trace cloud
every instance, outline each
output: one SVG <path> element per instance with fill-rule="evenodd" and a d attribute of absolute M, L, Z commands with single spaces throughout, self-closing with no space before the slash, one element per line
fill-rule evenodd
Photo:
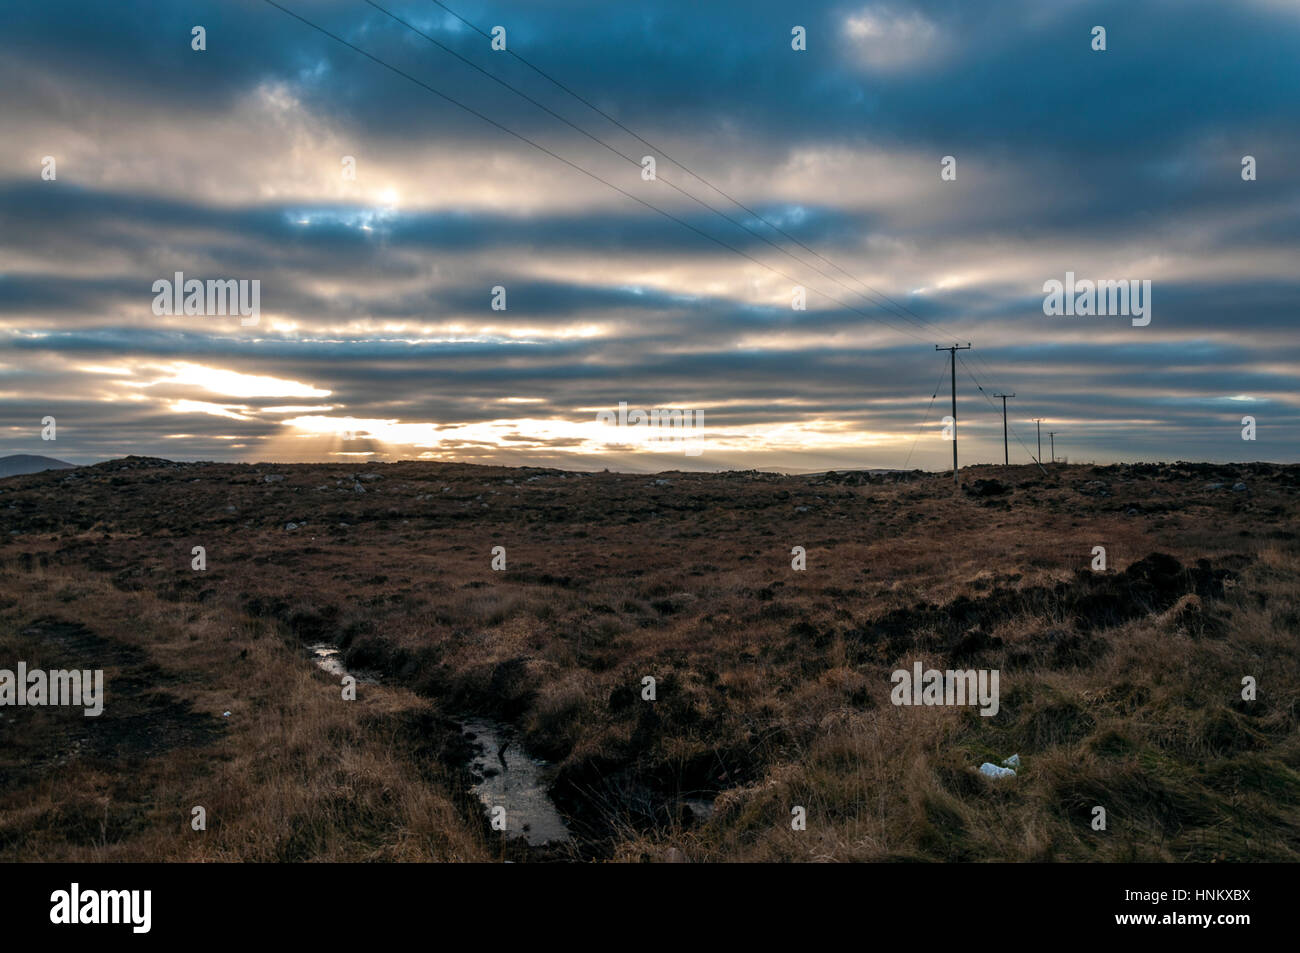
<path fill-rule="evenodd" d="M 959 379 L 964 459 L 1001 458 L 1001 417 L 979 391 L 1017 390 L 1012 412 L 1057 420 L 1075 458 L 1295 456 L 1300 436 L 1295 308 L 1300 298 L 1300 135 L 1292 119 L 1300 82 L 1297 17 L 1267 4 L 1091 5 L 1002 0 L 978 9 L 950 0 L 828 6 L 799 13 L 811 39 L 807 54 L 789 50 L 789 5 L 771 0 L 709 4 L 668 0 L 650 10 L 574 0 L 512 10 L 510 42 L 645 141 L 502 56 L 424 2 L 380 1 L 604 141 L 593 141 L 365 6 L 348 1 L 301 4 L 303 14 L 611 183 L 605 185 L 261 4 L 136 4 L 111 10 L 53 0 L 15 0 L 0 47 L 0 142 L 0 452 L 32 451 L 39 418 L 53 412 L 72 460 L 135 452 L 229 458 L 434 454 L 481 461 L 570 465 L 599 458 L 627 466 L 900 466 L 920 433 L 910 462 L 943 467 L 948 450 L 925 412 L 944 373 L 934 343 L 973 340 Z M 1070 270 L 1081 276 L 1150 278 L 1155 288 L 1152 326 L 1045 317 L 1041 286 Z M 594 413 L 618 405 L 702 407 L 711 435 L 701 458 L 672 457 L 598 432 Z M 223 316 L 153 316 L 151 282 L 180 270 L 193 277 L 259 279 L 263 318 L 255 328 Z M 1243 446 L 1233 425 L 1247 396 L 1261 420 L 1260 443 Z M 1096 55 L 1087 46 L 1092 22 L 1108 24 L 1112 49 Z M 1212 13 L 1217 56 L 1191 56 Z M 192 21 L 209 27 L 208 53 L 188 49 Z M 660 179 L 641 180 L 640 156 L 657 155 Z M 1240 179 L 1242 155 L 1258 158 L 1258 181 Z M 939 179 L 943 155 L 957 157 L 957 181 Z M 791 309 L 793 285 L 808 288 L 808 311 Z M 58 158 L 58 179 L 40 178 L 42 156 Z M 508 289 L 508 309 L 491 310 L 492 287 Z M 356 179 L 343 176 L 343 156 L 356 158 Z"/>
<path fill-rule="evenodd" d="M 932 67 L 934 58 L 947 46 L 947 39 L 941 32 L 938 25 L 919 11 L 874 4 L 847 15 L 843 22 L 845 34 L 857 60 L 870 69 L 883 71 L 914 70 Z"/>
<path fill-rule="evenodd" d="M 233 397 L 274 397 L 278 398 L 295 397 L 327 397 L 332 392 L 295 381 L 243 373 L 186 362 L 179 362 L 162 369 L 164 374 L 171 375 L 140 383 L 131 382 L 133 386 L 154 387 L 177 385 L 197 387 L 212 393 Z"/>

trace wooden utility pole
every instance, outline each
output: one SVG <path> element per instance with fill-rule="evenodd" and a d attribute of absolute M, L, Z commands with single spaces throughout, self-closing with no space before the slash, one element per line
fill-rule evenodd
<path fill-rule="evenodd" d="M 956 350 L 965 349 L 971 349 L 970 343 L 964 346 L 956 344 L 952 346 L 935 346 L 936 351 L 945 350 L 950 351 L 952 372 L 951 376 L 952 412 L 953 428 L 953 453 L 954 485 L 958 484 L 957 425 L 955 378 L 955 370 Z"/>
<path fill-rule="evenodd" d="M 1009 457 L 1007 433 L 1006 399 L 1016 397 L 1015 393 L 1009 394 L 995 394 L 992 396 L 1001 398 L 1002 402 L 1004 431 L 1004 465 L 1009 467 Z"/>
<path fill-rule="evenodd" d="M 1044 418 L 1033 418 L 1034 422 L 1036 423 L 1037 435 L 1037 456 L 1036 461 L 1041 466 L 1041 423 Z"/>
<path fill-rule="evenodd" d="M 1049 436 L 1051 449 L 1051 462 L 1056 463 L 1054 448 L 1054 440 L 1055 432 L 1049 432 Z"/>

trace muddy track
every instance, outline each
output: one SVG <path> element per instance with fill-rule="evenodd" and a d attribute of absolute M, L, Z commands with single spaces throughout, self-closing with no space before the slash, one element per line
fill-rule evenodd
<path fill-rule="evenodd" d="M 178 683 L 178 677 L 154 665 L 142 649 L 96 633 L 83 624 L 45 616 L 23 627 L 17 635 L 37 648 L 39 662 L 28 660 L 32 667 L 105 671 L 103 713 L 87 718 L 81 708 L 48 707 L 41 710 L 41 723 L 17 717 L 17 709 L 7 710 L 0 720 L 0 779 L 5 788 L 14 789 L 36 781 L 47 772 L 77 760 L 113 771 L 179 747 L 196 747 L 211 744 L 225 729 L 218 719 L 193 711 L 190 703 L 166 691 L 163 686 Z"/>

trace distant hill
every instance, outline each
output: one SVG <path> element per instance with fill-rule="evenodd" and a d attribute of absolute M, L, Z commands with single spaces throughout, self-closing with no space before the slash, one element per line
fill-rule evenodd
<path fill-rule="evenodd" d="M 77 465 L 52 458 L 38 455 L 24 454 L 16 454 L 0 458 L 0 478 L 35 473 L 53 469 L 64 469 L 73 468 Z"/>

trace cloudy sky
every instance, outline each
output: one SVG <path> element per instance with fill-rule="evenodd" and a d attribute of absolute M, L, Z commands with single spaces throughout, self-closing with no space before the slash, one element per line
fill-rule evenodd
<path fill-rule="evenodd" d="M 1035 453 L 1035 416 L 1070 460 L 1300 460 L 1300 0 L 802 2 L 662 0 L 278 0 L 106 3 L 5 0 L 0 60 L 0 453 L 36 452 L 84 463 L 135 452 L 177 459 L 366 461 L 415 457 L 591 469 L 925 467 L 949 465 L 947 356 L 933 345 L 972 342 L 957 367 L 962 463 L 1001 460 L 1000 392 L 1011 392 L 1012 462 Z M 1149 279 L 1152 317 L 1044 315 L 1045 281 Z M 225 314 L 156 314 L 154 283 L 184 278 L 259 281 L 258 323 Z M 682 408 L 701 414 L 699 455 L 596 420 L 623 401 L 630 408 Z M 1256 417 L 1258 440 L 1243 441 L 1241 418 Z M 57 440 L 41 440 L 43 418 L 55 417 Z M 792 50 L 793 27 L 806 30 L 806 51 Z M 495 26 L 504 27 L 506 51 L 490 48 Z M 1094 51 L 1093 27 L 1105 27 L 1106 50 Z M 955 180 L 941 177 L 944 156 L 955 158 Z M 1243 180 L 1244 156 L 1254 156 L 1255 181 Z M 654 156 L 656 178 L 644 179 L 642 157 Z"/>

